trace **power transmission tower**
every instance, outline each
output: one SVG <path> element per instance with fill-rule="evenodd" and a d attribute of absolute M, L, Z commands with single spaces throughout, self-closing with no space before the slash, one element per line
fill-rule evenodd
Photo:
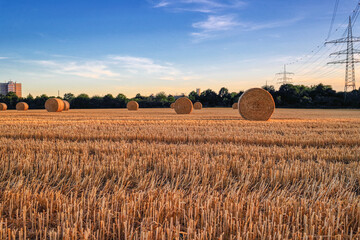
<path fill-rule="evenodd" d="M 332 53 L 330 56 L 335 55 L 346 55 L 346 59 L 337 61 L 329 62 L 327 63 L 330 64 L 346 64 L 345 81 L 345 89 L 344 87 L 345 96 L 349 88 L 352 88 L 352 90 L 356 90 L 355 77 L 355 63 L 359 63 L 360 61 L 360 60 L 354 58 L 354 54 L 360 54 L 360 51 L 353 48 L 353 43 L 356 42 L 360 42 L 360 38 L 358 37 L 353 37 L 352 32 L 352 24 L 351 17 L 349 17 L 349 22 L 347 32 L 347 37 L 346 37 L 339 39 L 326 42 L 324 43 L 327 44 L 331 44 L 346 43 L 347 45 L 347 49 Z"/>
<path fill-rule="evenodd" d="M 285 85 L 283 84 L 289 84 L 293 82 L 291 82 L 292 78 L 289 78 L 288 75 L 294 75 L 294 73 L 288 72 L 286 70 L 286 65 L 284 65 L 284 71 L 276 74 L 277 75 L 282 75 L 282 77 L 277 79 L 279 84 Z"/>

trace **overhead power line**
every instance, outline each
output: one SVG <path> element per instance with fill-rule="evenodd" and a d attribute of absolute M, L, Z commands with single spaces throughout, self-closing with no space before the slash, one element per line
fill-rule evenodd
<path fill-rule="evenodd" d="M 339 3 L 339 0 L 336 0 L 335 3 L 333 14 L 329 30 L 328 35 L 326 39 L 327 40 L 329 39 L 333 28 L 334 23 L 336 16 Z"/>

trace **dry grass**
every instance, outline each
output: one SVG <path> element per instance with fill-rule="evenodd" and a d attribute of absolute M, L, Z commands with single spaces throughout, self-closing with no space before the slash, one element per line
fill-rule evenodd
<path fill-rule="evenodd" d="M 204 109 L 189 115 L 176 115 L 172 109 L 141 109 L 135 113 L 124 110 L 73 110 L 55 115 L 42 111 L 31 110 L 26 112 L 8 111 L 0 113 L 1 126 L 0 139 L 0 239 L 181 239 L 360 239 L 360 110 L 277 110 L 269 122 L 253 122 L 242 120 L 237 111 L 230 109 Z"/>

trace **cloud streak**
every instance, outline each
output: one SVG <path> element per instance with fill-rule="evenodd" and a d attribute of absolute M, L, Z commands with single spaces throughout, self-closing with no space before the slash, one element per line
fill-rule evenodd
<path fill-rule="evenodd" d="M 176 11 L 189 11 L 193 12 L 212 13 L 232 8 L 232 9 L 237 8 L 243 7 L 246 3 L 240 0 L 207 0 L 158 0 L 153 3 L 153 8 L 165 8 Z"/>
<path fill-rule="evenodd" d="M 199 22 L 193 23 L 192 26 L 193 28 L 199 30 L 196 32 L 190 34 L 198 40 L 202 40 L 210 38 L 221 32 L 227 31 L 242 25 L 242 23 L 238 22 L 235 17 L 234 15 L 225 15 L 221 16 L 208 16 L 207 20 Z"/>
<path fill-rule="evenodd" d="M 41 68 L 43 71 L 55 74 L 75 76 L 84 78 L 95 79 L 127 80 L 137 78 L 146 78 L 170 81 L 177 80 L 190 80 L 198 77 L 188 73 L 184 72 L 175 67 L 171 64 L 167 63 L 166 64 L 158 63 L 153 59 L 140 57 L 116 55 L 108 56 L 100 60 L 90 60 L 76 59 L 78 60 L 63 58 L 65 59 L 39 60 L 26 60 L 21 62 L 28 64 L 35 65 Z"/>
<path fill-rule="evenodd" d="M 241 31 L 255 31 L 265 29 L 269 29 L 282 27 L 290 25 L 297 22 L 303 18 L 296 18 L 279 21 L 276 21 L 264 23 L 260 23 L 242 22 L 237 19 L 236 15 L 222 15 L 218 16 L 210 15 L 205 21 L 197 22 L 192 24 L 192 27 L 197 30 L 197 31 L 190 34 L 198 41 L 207 39 L 215 37 L 222 33 L 232 30 Z"/>
<path fill-rule="evenodd" d="M 125 69 L 132 73 L 141 73 L 141 72 L 149 74 L 154 74 L 177 75 L 182 73 L 177 69 L 169 65 L 167 65 L 155 63 L 155 61 L 151 59 L 147 58 L 138 57 L 126 56 L 110 56 L 109 58 L 113 60 L 113 64 L 120 66 L 124 69 Z"/>
<path fill-rule="evenodd" d="M 302 18 L 296 18 L 284 20 L 260 23 L 241 21 L 238 20 L 238 14 L 234 11 L 246 6 L 248 4 L 243 0 L 147 0 L 152 2 L 154 8 L 160 8 L 178 12 L 190 11 L 195 12 L 203 13 L 207 14 L 207 18 L 203 21 L 193 22 L 192 27 L 195 31 L 191 32 L 190 34 L 194 39 L 197 42 L 216 37 L 226 32 L 233 30 L 238 32 L 241 31 L 254 31 L 258 30 L 276 28 L 290 25 L 300 20 Z"/>
<path fill-rule="evenodd" d="M 109 68 L 104 62 L 100 61 L 66 61 L 44 60 L 31 60 L 30 63 L 37 65 L 43 68 L 48 71 L 58 74 L 67 75 L 71 75 L 80 77 L 96 79 L 103 78 L 113 77 L 117 77 L 120 75 L 112 71 Z"/>

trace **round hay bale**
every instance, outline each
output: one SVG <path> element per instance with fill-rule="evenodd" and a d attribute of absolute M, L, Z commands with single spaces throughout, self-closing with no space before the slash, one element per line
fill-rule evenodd
<path fill-rule="evenodd" d="M 233 109 L 238 109 L 238 103 L 234 103 L 232 106 Z"/>
<path fill-rule="evenodd" d="M 248 120 L 265 121 L 269 120 L 273 113 L 275 109 L 275 104 L 272 95 L 267 91 L 261 88 L 252 88 L 243 93 L 239 100 L 238 105 L 240 114 L 243 118 Z"/>
<path fill-rule="evenodd" d="M 129 103 L 128 101 L 127 108 L 128 110 L 133 111 L 137 111 L 139 108 L 139 104 L 135 101 L 130 101 Z"/>
<path fill-rule="evenodd" d="M 178 114 L 190 114 L 193 110 L 193 105 L 191 101 L 191 100 L 186 97 L 182 97 L 178 99 L 177 99 L 175 103 L 175 112 Z"/>
<path fill-rule="evenodd" d="M 21 111 L 27 111 L 29 108 L 28 104 L 25 102 L 20 102 L 16 104 L 16 110 Z"/>
<path fill-rule="evenodd" d="M 45 103 L 45 109 L 49 112 L 59 112 L 63 111 L 64 107 L 64 103 L 63 100 L 56 98 L 49 98 Z"/>
<path fill-rule="evenodd" d="M 197 110 L 201 110 L 202 108 L 202 103 L 198 102 L 197 101 L 194 105 L 194 109 Z"/>
<path fill-rule="evenodd" d="M 68 101 L 64 100 L 63 99 L 64 104 L 64 108 L 63 111 L 68 111 L 70 108 L 70 103 Z"/>
<path fill-rule="evenodd" d="M 6 111 L 7 109 L 7 105 L 4 103 L 0 103 L 0 111 Z"/>
<path fill-rule="evenodd" d="M 171 103 L 170 108 L 173 109 L 175 108 L 175 103 Z"/>

